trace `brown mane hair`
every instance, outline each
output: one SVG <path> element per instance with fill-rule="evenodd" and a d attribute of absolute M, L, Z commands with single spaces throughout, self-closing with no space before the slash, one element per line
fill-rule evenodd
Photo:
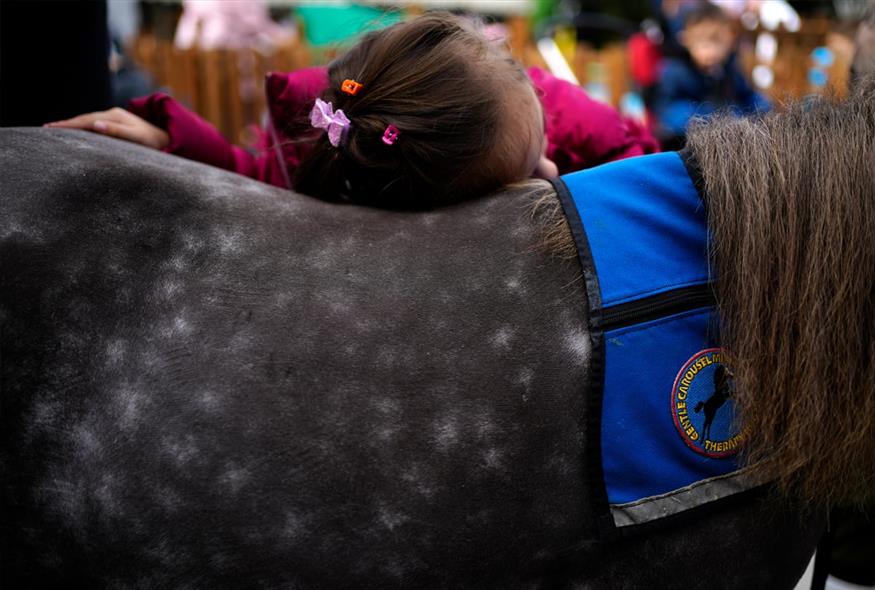
<path fill-rule="evenodd" d="M 701 166 L 708 209 L 713 263 L 718 276 L 717 297 L 722 319 L 722 341 L 730 356 L 737 387 L 736 402 L 750 437 L 745 449 L 755 475 L 774 480 L 803 499 L 820 502 L 861 501 L 875 492 L 875 79 L 869 79 L 847 100 L 818 99 L 797 103 L 761 118 L 720 118 L 693 126 L 688 135 L 688 146 Z"/>
<path fill-rule="evenodd" d="M 294 190 L 331 201 L 341 196 L 364 204 L 402 208 L 424 208 L 450 203 L 486 193 L 530 174 L 518 164 L 542 130 L 534 124 L 518 124 L 526 106 L 533 108 L 537 98 L 523 69 L 500 48 L 490 44 L 471 21 L 445 13 L 433 13 L 365 35 L 361 42 L 329 66 L 329 87 L 321 96 L 350 117 L 351 125 L 346 142 L 338 147 L 331 146 L 324 133 L 316 132 L 315 148 L 303 161 L 293 180 Z M 381 139 L 388 123 L 400 129 L 400 138 L 389 147 Z M 353 97 L 339 89 L 345 78 L 363 83 L 363 88 Z"/>

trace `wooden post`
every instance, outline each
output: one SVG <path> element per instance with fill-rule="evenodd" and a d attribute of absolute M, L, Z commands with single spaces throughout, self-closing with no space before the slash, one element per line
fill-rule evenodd
<path fill-rule="evenodd" d="M 225 50 L 209 50 L 201 52 L 201 79 L 203 83 L 203 90 L 200 114 L 224 133 L 227 133 L 222 114 L 222 88 L 226 84 L 223 65 Z"/>

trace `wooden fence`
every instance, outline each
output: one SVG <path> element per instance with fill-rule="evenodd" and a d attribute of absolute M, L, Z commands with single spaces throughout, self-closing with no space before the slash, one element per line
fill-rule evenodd
<path fill-rule="evenodd" d="M 264 77 L 270 71 L 289 71 L 310 65 L 310 56 L 306 45 L 296 41 L 264 51 L 252 49 L 228 50 L 179 49 L 169 40 L 159 39 L 151 35 L 140 35 L 135 40 L 130 48 L 132 59 L 153 77 L 156 85 L 170 91 L 172 95 L 217 127 L 226 137 L 237 143 L 246 143 L 250 139 L 246 132 L 248 125 L 261 122 L 265 109 Z"/>
<path fill-rule="evenodd" d="M 264 75 L 271 71 L 291 71 L 311 64 L 311 52 L 304 42 L 296 41 L 264 51 L 251 49 L 227 50 L 177 49 L 170 40 L 159 39 L 151 35 L 142 35 L 132 44 L 131 53 L 134 60 L 150 73 L 158 85 L 169 89 L 173 95 L 213 124 L 232 141 L 245 144 L 251 139 L 246 132 L 249 125 L 261 122 L 265 110 Z M 826 70 L 828 87 L 840 94 L 844 92 L 851 58 L 847 43 L 832 31 L 833 24 L 825 20 L 803 20 L 802 30 L 793 33 L 781 30 L 772 33 L 777 41 L 777 55 L 769 65 L 775 80 L 765 94 L 774 99 L 797 97 L 824 89 L 811 86 L 807 72 L 812 65 L 811 52 L 816 47 L 830 46 L 836 59 Z M 603 85 L 607 99 L 616 107 L 624 94 L 632 88 L 626 44 L 616 43 L 597 49 L 579 42 L 569 63 L 583 86 L 597 81 Z M 518 18 L 508 21 L 511 51 L 526 65 L 544 65 L 534 45 L 525 19 Z M 758 63 L 753 51 L 756 36 L 763 31 L 748 31 L 742 35 L 740 63 L 748 75 Z"/>
<path fill-rule="evenodd" d="M 756 30 L 743 32 L 740 39 L 739 60 L 741 68 L 750 80 L 754 67 L 762 65 L 770 69 L 773 76 L 773 84 L 761 92 L 771 99 L 779 101 L 788 98 L 798 98 L 805 95 L 829 90 L 841 96 L 846 90 L 853 49 L 850 37 L 835 31 L 835 23 L 826 19 L 803 20 L 800 31 L 792 32 L 782 29 L 775 31 Z M 623 95 L 634 87 L 631 79 L 628 50 L 625 43 L 611 43 L 597 49 L 584 42 L 578 42 L 569 61 L 571 67 L 582 86 L 597 82 L 603 85 L 610 103 L 617 107 Z M 829 66 L 822 68 L 827 80 L 826 85 L 821 87 L 812 84 L 808 79 L 809 69 L 813 66 L 812 53 L 818 47 L 828 47 L 834 59 Z M 777 52 L 772 62 L 766 63 L 757 60 L 754 50 L 757 36 L 764 33 L 771 33 L 777 42 Z M 528 65 L 545 65 L 533 46 L 517 47 L 514 54 Z"/>
<path fill-rule="evenodd" d="M 744 33 L 740 56 L 742 65 L 749 76 L 757 65 L 763 65 L 771 70 L 774 80 L 765 93 L 771 98 L 779 101 L 786 98 L 798 98 L 805 95 L 829 90 L 841 96 L 845 95 L 853 50 L 853 42 L 851 38 L 835 31 L 835 24 L 827 19 L 803 19 L 800 31 L 790 32 L 780 28 L 776 31 L 768 31 L 760 29 Z M 809 70 L 815 65 L 812 58 L 812 52 L 819 47 L 828 48 L 833 56 L 832 65 L 822 68 L 828 82 L 823 86 L 813 85 L 809 80 Z M 777 52 L 772 62 L 763 62 L 757 59 L 754 49 L 757 37 L 762 34 L 771 34 L 777 42 Z"/>

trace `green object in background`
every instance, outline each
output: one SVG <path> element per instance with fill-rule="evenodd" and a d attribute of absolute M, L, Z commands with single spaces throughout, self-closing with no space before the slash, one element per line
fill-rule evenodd
<path fill-rule="evenodd" d="M 347 2 L 317 3 L 310 4 L 304 3 L 296 7 L 295 12 L 302 22 L 306 39 L 313 46 L 318 48 L 330 45 L 339 45 L 351 43 L 360 35 L 369 31 L 380 29 L 403 20 L 403 14 L 395 9 L 389 11 Z"/>
<path fill-rule="evenodd" d="M 558 0 L 535 0 L 534 10 L 533 11 L 531 17 L 533 25 L 536 28 L 549 19 L 555 14 L 558 2 Z"/>
<path fill-rule="evenodd" d="M 533 10 L 530 15 L 530 23 L 531 29 L 534 33 L 536 39 L 546 34 L 545 32 L 546 28 L 553 18 L 557 11 L 558 4 L 558 0 L 534 0 Z"/>

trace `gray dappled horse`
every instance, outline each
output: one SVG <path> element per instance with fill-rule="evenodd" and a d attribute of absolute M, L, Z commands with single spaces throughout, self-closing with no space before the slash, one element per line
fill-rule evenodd
<path fill-rule="evenodd" d="M 802 516 L 761 488 L 704 513 L 689 512 L 661 529 L 599 541 L 586 472 L 590 354 L 584 290 L 577 262 L 556 259 L 538 247 L 541 228 L 531 212 L 533 200 L 553 191 L 547 183 L 531 182 L 482 199 L 434 212 L 402 213 L 320 202 L 196 163 L 82 132 L 0 129 L 0 301 L 2 384 L 0 395 L 0 587 L 88 587 L 197 588 L 792 588 L 810 558 L 821 529 L 821 519 Z"/>

